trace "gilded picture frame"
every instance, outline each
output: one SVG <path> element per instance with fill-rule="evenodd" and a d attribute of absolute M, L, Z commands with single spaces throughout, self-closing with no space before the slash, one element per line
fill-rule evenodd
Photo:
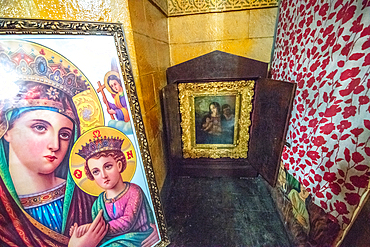
<path fill-rule="evenodd" d="M 249 127 L 251 123 L 250 115 L 252 108 L 252 101 L 254 93 L 254 80 L 242 80 L 238 81 L 219 82 L 199 83 L 195 82 L 189 83 L 178 83 L 180 108 L 183 149 L 183 158 L 222 158 L 226 157 L 235 159 L 247 157 L 249 136 Z"/>
<path fill-rule="evenodd" d="M 113 23 L 0 18 L 0 147 L 1 151 L 0 164 L 0 242 L 13 246 L 84 246 L 88 243 L 95 246 L 167 246 L 169 242 L 163 211 L 156 182 L 134 79 L 122 24 Z M 127 223 L 118 224 L 124 216 Z"/>

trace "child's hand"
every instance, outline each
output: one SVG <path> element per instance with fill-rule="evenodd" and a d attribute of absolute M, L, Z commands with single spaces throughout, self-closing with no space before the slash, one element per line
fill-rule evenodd
<path fill-rule="evenodd" d="M 82 225 L 77 228 L 77 238 L 80 238 L 81 237 L 88 231 L 91 224 L 84 224 L 86 225 Z"/>
<path fill-rule="evenodd" d="M 79 238 L 83 236 L 88 230 L 91 224 L 87 224 L 79 226 L 78 226 L 76 222 L 75 224 L 71 226 L 69 233 L 70 237 L 72 236 L 75 231 L 76 231 L 76 237 Z"/>
<path fill-rule="evenodd" d="M 69 232 L 70 238 L 72 236 L 74 232 L 77 228 L 78 227 L 77 223 L 73 223 L 75 224 L 71 226 Z"/>
<path fill-rule="evenodd" d="M 68 246 L 71 247 L 96 247 L 106 234 L 108 230 L 108 224 L 105 224 L 105 222 L 102 215 L 103 214 L 102 210 L 100 210 L 97 216 L 94 220 L 92 224 L 84 225 L 81 226 L 81 230 L 77 230 L 80 228 L 75 222 L 73 229 L 71 226 L 72 231 L 72 235 L 69 241 Z M 80 237 L 77 236 L 77 233 L 80 231 L 80 233 L 84 232 L 84 234 Z"/>

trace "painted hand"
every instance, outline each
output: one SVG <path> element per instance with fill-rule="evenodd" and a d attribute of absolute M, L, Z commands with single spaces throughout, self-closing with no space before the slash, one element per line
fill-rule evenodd
<path fill-rule="evenodd" d="M 91 225 L 87 224 L 80 227 L 75 223 L 73 227 L 71 227 L 70 234 L 72 231 L 72 235 L 69 242 L 68 246 L 71 247 L 96 247 L 106 234 L 108 230 L 108 224 L 106 224 L 102 216 L 102 210 L 101 210 Z M 83 235 L 81 236 L 77 236 L 81 234 L 83 233 Z"/>
<path fill-rule="evenodd" d="M 116 111 L 111 109 L 109 109 L 108 112 L 110 114 L 116 114 Z"/>

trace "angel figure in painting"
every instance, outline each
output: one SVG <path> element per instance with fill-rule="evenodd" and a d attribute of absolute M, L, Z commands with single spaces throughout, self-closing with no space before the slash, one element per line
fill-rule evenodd
<path fill-rule="evenodd" d="M 235 115 L 234 115 L 230 105 L 228 104 L 223 104 L 222 107 L 222 111 L 221 122 L 223 139 L 223 143 L 233 144 L 233 140 L 235 121 Z"/>
<path fill-rule="evenodd" d="M 90 208 L 95 198 L 85 193 L 75 186 L 68 168 L 68 156 L 74 141 L 79 135 L 79 118 L 72 97 L 88 89 L 88 83 L 79 70 L 66 59 L 57 53 L 41 45 L 24 41 L 1 41 L 0 46 L 0 71 L 2 82 L 6 83 L 3 88 L 9 90 L 0 100 L 0 188 L 1 192 L 0 201 L 0 246 L 96 246 L 106 234 L 108 228 L 103 219 L 101 211 L 83 237 L 77 238 L 76 233 L 69 239 L 67 230 L 75 223 L 82 224 L 92 221 Z"/>
<path fill-rule="evenodd" d="M 114 71 L 110 71 L 105 75 L 104 84 L 105 84 L 105 88 L 111 93 L 113 98 L 114 98 L 114 103 L 111 103 L 107 101 L 105 102 L 107 105 L 107 110 L 109 114 L 114 115 L 115 115 L 117 120 L 120 121 L 129 122 L 130 118 L 128 111 L 126 102 L 124 92 L 121 81 L 119 78 L 119 74 L 118 73 Z"/>
<path fill-rule="evenodd" d="M 103 240 L 101 246 L 146 246 L 145 244 L 151 237 L 151 242 L 155 242 L 159 240 L 154 223 L 154 218 L 146 197 L 144 193 L 140 187 L 133 183 L 123 181 L 121 174 L 126 168 L 127 162 L 124 154 L 121 149 L 123 139 L 112 137 L 91 140 L 76 153 L 85 159 L 84 169 L 88 179 L 95 180 L 96 184 L 104 190 L 93 204 L 92 211 L 92 217 L 95 219 L 100 211 L 103 210 L 103 215 L 105 220 L 109 226 L 107 235 Z M 90 224 L 79 226 L 75 225 L 70 229 L 71 234 L 76 231 L 78 237 L 83 236 L 90 226 Z"/>

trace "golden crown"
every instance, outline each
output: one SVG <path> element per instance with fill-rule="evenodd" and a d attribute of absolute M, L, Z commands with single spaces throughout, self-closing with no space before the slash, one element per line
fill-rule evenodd
<path fill-rule="evenodd" d="M 82 145 L 81 150 L 79 150 L 77 154 L 86 160 L 87 160 L 97 153 L 104 151 L 121 151 L 121 147 L 124 140 L 117 137 L 108 137 L 104 136 L 104 137 L 96 139 L 90 140 L 89 141 L 86 145 Z"/>
<path fill-rule="evenodd" d="M 44 55 L 45 53 L 42 48 L 36 56 L 34 52 L 26 53 L 21 47 L 15 52 L 8 51 L 0 48 L 0 66 L 5 73 L 11 73 L 16 84 L 24 84 L 24 82 L 33 82 L 45 85 L 61 91 L 71 97 L 72 97 L 79 93 L 88 89 L 88 83 L 82 79 L 82 75 L 77 75 L 77 69 L 72 70 L 70 65 L 65 66 L 62 59 L 56 62 L 53 56 L 48 60 Z M 55 93 L 51 93 L 48 98 L 55 101 L 57 94 Z"/>

